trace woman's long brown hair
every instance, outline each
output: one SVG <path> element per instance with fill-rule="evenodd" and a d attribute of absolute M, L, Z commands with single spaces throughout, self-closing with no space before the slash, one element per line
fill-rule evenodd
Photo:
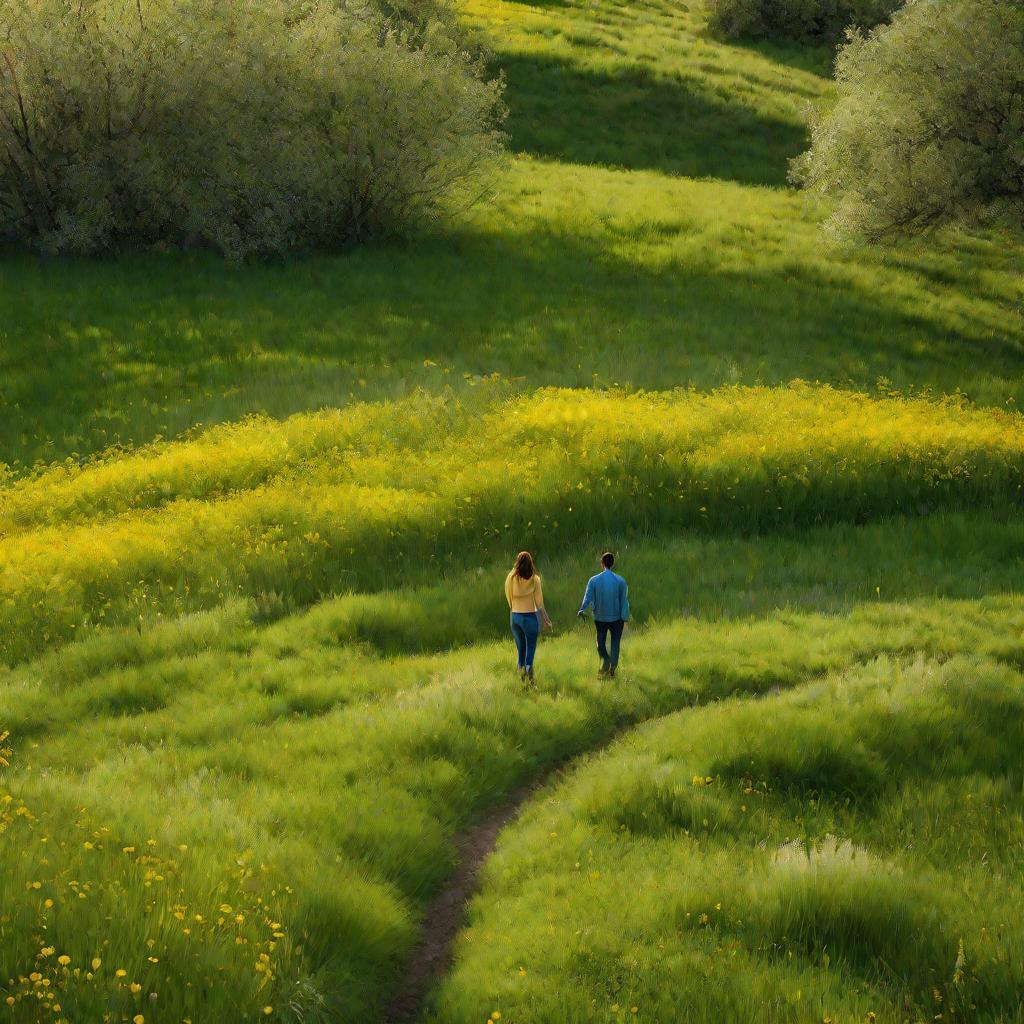
<path fill-rule="evenodd" d="M 528 580 L 534 576 L 535 569 L 532 557 L 530 553 L 526 551 L 521 551 L 517 557 L 514 566 L 514 571 L 517 576 L 524 580 Z"/>

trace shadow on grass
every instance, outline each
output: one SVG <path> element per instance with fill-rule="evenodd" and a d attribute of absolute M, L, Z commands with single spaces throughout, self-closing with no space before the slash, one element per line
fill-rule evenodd
<path fill-rule="evenodd" d="M 743 105 L 716 100 L 689 90 L 684 84 L 661 77 L 638 66 L 612 74 L 582 67 L 570 61 L 531 55 L 504 55 L 499 62 L 507 77 L 506 99 L 510 110 L 508 126 L 513 150 L 574 163 L 654 170 L 693 177 L 713 177 L 757 185 L 785 185 L 788 160 L 806 148 L 806 133 L 802 126 L 770 119 Z"/>
<path fill-rule="evenodd" d="M 691 384 L 703 388 L 729 383 L 784 383 L 797 378 L 871 389 L 882 376 L 898 388 L 927 386 L 942 393 L 960 388 L 972 400 L 999 405 L 1010 395 L 1024 402 L 1024 340 L 1008 323 L 1000 296 L 988 294 L 988 320 L 975 314 L 946 317 L 941 306 L 930 305 L 926 315 L 901 308 L 899 295 L 885 295 L 826 276 L 825 269 L 788 264 L 744 270 L 681 269 L 670 262 L 650 268 L 611 254 L 601 240 L 528 233 L 514 237 L 467 233 L 269 266 L 230 267 L 213 257 L 130 257 L 107 263 L 5 260 L 0 309 L 6 332 L 0 356 L 0 461 L 27 463 L 93 451 L 115 442 L 138 442 L 257 411 L 278 416 L 309 409 L 398 396 L 418 386 L 431 390 L 468 388 L 465 377 L 499 374 L 524 390 L 546 385 L 577 387 L 612 384 L 658 390 Z M 636 225 L 640 243 L 645 231 L 686 233 L 686 225 Z"/>
<path fill-rule="evenodd" d="M 727 40 L 728 44 L 760 55 L 771 62 L 809 73 L 825 79 L 832 79 L 834 75 L 835 46 L 825 43 L 803 43 L 782 39 L 763 39 L 748 37 Z M 712 42 L 721 43 L 715 37 L 709 36 Z"/>
<path fill-rule="evenodd" d="M 575 6 L 571 0 L 515 0 L 523 6 L 541 9 L 566 9 Z"/>

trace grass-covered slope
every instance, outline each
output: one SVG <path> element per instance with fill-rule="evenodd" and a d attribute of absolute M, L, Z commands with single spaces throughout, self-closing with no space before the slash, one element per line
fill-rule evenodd
<path fill-rule="evenodd" d="M 1021 1016 L 1024 891 L 1018 867 L 1024 833 L 1020 747 L 1024 735 L 1024 698 L 1018 660 L 977 652 L 950 658 L 912 649 L 833 672 L 794 690 L 680 713 L 630 734 L 536 804 L 524 822 L 507 834 L 486 872 L 454 974 L 442 985 L 433 1021 L 469 1023 L 498 1010 L 503 1021 L 577 1022 L 626 1020 L 736 1022 L 905 1021 L 1017 1021 Z"/>
<path fill-rule="evenodd" d="M 442 236 L 368 251 L 259 267 L 228 268 L 214 259 L 134 255 L 102 264 L 5 259 L 0 289 L 0 460 L 14 466 L 99 450 L 116 441 L 139 443 L 257 411 L 277 415 L 403 395 L 413 389 L 470 391 L 473 379 L 494 374 L 518 392 L 542 385 L 647 388 L 787 383 L 796 377 L 871 390 L 881 378 L 899 388 L 931 388 L 995 406 L 1023 398 L 1020 253 L 999 238 L 947 238 L 895 252 L 829 250 L 816 226 L 819 212 L 783 186 L 787 160 L 803 147 L 803 109 L 830 90 L 819 54 L 803 69 L 799 53 L 726 46 L 707 37 L 700 3 L 532 3 L 474 0 L 467 12 L 497 50 L 495 63 L 508 77 L 512 158 L 502 169 L 492 191 L 458 228 Z"/>
<path fill-rule="evenodd" d="M 43 1007 L 59 1004 L 56 1019 L 88 1019 L 105 1011 L 157 1020 L 254 1020 L 263 1013 L 283 1020 L 372 1020 L 393 985 L 423 902 L 451 865 L 453 832 L 524 778 L 604 741 L 631 722 L 732 693 L 763 693 L 878 659 L 986 658 L 1019 663 L 1022 614 L 1018 599 L 883 605 L 835 618 L 807 614 L 715 626 L 693 620 L 651 629 L 629 645 L 629 669 L 613 687 L 595 678 L 589 646 L 572 634 L 543 647 L 540 691 L 526 698 L 507 666 L 507 650 L 491 645 L 432 658 L 381 661 L 371 653 L 338 646 L 328 611 L 255 630 L 241 610 L 88 641 L 10 674 L 0 689 L 0 716 L 14 726 L 11 776 L 0 797 L 3 924 L 0 967 L 14 1022 L 35 1024 Z M 503 912 L 494 926 L 528 945 L 550 940 L 549 921 Z M 492 996 L 512 1002 L 492 967 L 470 961 L 475 1010 Z M 1013 740 L 996 703 L 988 712 L 990 762 Z M 635 799 L 610 799 L 608 812 L 642 816 L 646 797 L 638 790 Z M 722 774 L 697 750 L 685 764 L 685 773 Z M 732 837 L 744 844 L 742 812 L 728 805 Z M 883 768 L 875 761 L 864 770 L 876 784 Z M 609 949 L 623 940 L 618 928 L 604 937 Z M 852 732 L 848 742 L 860 751 L 865 739 Z M 827 734 L 839 743 L 840 718 Z M 710 730 L 724 712 L 707 712 Z M 509 946 L 485 942 L 505 958 Z M 834 717 L 834 701 L 817 714 Z M 664 781 L 669 810 L 673 782 Z M 657 800 L 652 813 L 669 814 Z"/>
<path fill-rule="evenodd" d="M 85 634 L 98 626 L 204 609 L 241 596 L 284 610 L 308 604 L 332 592 L 373 591 L 455 567 L 480 566 L 516 545 L 548 552 L 589 539 L 595 546 L 635 532 L 760 530 L 960 509 L 1016 510 L 1024 487 L 1024 433 L 1019 415 L 926 400 L 874 399 L 824 388 L 798 386 L 645 396 L 554 391 L 471 410 L 430 399 L 216 429 L 189 441 L 104 460 L 86 468 L 60 466 L 0 490 L 0 658 L 9 663 Z"/>
<path fill-rule="evenodd" d="M 448 1024 L 501 1012 L 503 1024 L 628 1019 L 848 1021 L 854 1019 L 1019 1021 L 1019 892 L 1007 868 L 1018 849 L 1022 552 L 1022 291 L 1019 254 L 996 237 L 939 239 L 899 251 L 825 249 L 811 208 L 784 186 L 786 160 L 803 146 L 802 107 L 830 91 L 822 52 L 725 46 L 708 38 L 701 4 L 468 0 L 463 14 L 488 36 L 507 80 L 511 153 L 484 202 L 447 234 L 336 257 L 232 268 L 210 259 L 135 254 L 107 264 L 4 258 L 0 283 L 0 652 L 0 770 L 0 1012 L 16 1024 L 376 1021 L 393 992 L 428 900 L 452 869 L 459 832 L 525 781 L 646 721 L 683 711 L 586 766 L 506 840 L 434 1010 Z M 600 547 L 613 546 L 631 583 L 635 625 L 615 686 L 597 681 L 590 632 L 569 625 Z M 501 578 L 520 547 L 537 554 L 558 634 L 540 647 L 537 693 L 524 695 L 513 675 Z"/>

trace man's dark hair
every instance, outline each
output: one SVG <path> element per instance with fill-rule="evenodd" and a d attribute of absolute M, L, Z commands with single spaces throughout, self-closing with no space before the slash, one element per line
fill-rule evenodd
<path fill-rule="evenodd" d="M 615 557 L 613 553 L 608 550 L 601 555 L 601 562 L 606 568 L 610 568 L 614 565 Z"/>

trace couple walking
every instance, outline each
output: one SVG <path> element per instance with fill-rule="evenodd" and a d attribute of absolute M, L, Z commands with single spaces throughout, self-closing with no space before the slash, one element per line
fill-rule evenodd
<path fill-rule="evenodd" d="M 627 582 L 612 569 L 615 559 L 613 552 L 605 552 L 601 557 L 602 571 L 589 580 L 577 617 L 583 616 L 589 609 L 594 618 L 598 652 L 601 659 L 600 675 L 614 676 L 618 665 L 621 639 L 630 616 Z M 505 581 L 505 593 L 511 612 L 511 629 L 517 647 L 519 672 L 522 678 L 532 683 L 534 676 L 534 658 L 541 627 L 552 629 L 552 623 L 545 609 L 541 577 L 537 572 L 531 554 L 521 551 Z M 610 636 L 610 651 L 607 645 Z"/>

